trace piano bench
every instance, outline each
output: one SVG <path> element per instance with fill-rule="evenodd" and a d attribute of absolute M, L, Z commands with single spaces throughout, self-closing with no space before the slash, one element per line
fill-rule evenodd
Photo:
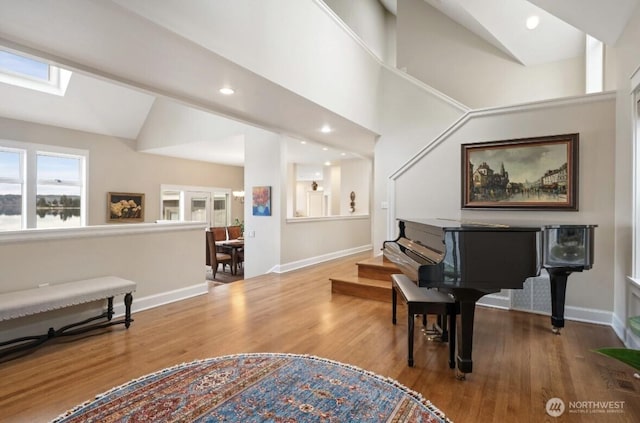
<path fill-rule="evenodd" d="M 457 305 L 454 299 L 450 296 L 434 289 L 419 287 L 413 281 L 403 274 L 395 274 L 391 276 L 392 280 L 392 323 L 396 325 L 397 302 L 398 292 L 407 306 L 408 316 L 408 366 L 413 367 L 414 362 L 413 358 L 414 326 L 415 315 L 435 314 L 448 317 L 449 323 L 448 339 L 449 347 L 449 368 L 455 368 L 455 336 Z"/>

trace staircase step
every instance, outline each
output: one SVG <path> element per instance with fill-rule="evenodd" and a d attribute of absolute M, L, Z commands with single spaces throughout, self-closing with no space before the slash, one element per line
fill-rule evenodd
<path fill-rule="evenodd" d="M 391 288 L 392 290 L 391 280 L 383 281 L 378 279 L 366 278 L 356 276 L 352 277 L 346 276 L 341 277 L 334 277 L 330 278 L 332 286 L 332 294 L 339 294 L 352 296 L 386 302 L 391 302 Z"/>
<path fill-rule="evenodd" d="M 381 280 L 390 282 L 390 276 L 393 274 L 402 273 L 394 263 L 387 260 L 381 255 L 380 255 L 357 262 L 358 272 L 358 277 Z"/>

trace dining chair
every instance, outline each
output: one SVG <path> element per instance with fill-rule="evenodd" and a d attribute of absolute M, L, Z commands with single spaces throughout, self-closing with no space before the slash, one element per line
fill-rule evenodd
<path fill-rule="evenodd" d="M 223 272 L 228 264 L 231 270 L 232 269 L 233 261 L 231 254 L 220 252 L 217 251 L 215 232 L 213 231 L 207 231 L 206 234 L 209 253 L 210 257 L 209 258 L 210 264 L 212 268 L 213 274 L 213 278 L 215 278 L 219 264 L 223 265 Z"/>
<path fill-rule="evenodd" d="M 227 240 L 227 227 L 211 227 L 210 229 L 214 234 L 216 242 L 223 241 Z M 231 248 L 219 245 L 216 245 L 216 251 L 222 253 L 229 254 L 233 253 L 232 252 Z"/>
<path fill-rule="evenodd" d="M 241 226 L 239 225 L 235 225 L 233 226 L 228 226 L 227 229 L 228 236 L 230 240 L 240 238 L 242 235 Z"/>
<path fill-rule="evenodd" d="M 227 229 L 224 227 L 212 227 L 211 226 L 210 231 L 214 233 L 216 241 L 225 241 L 227 238 Z"/>

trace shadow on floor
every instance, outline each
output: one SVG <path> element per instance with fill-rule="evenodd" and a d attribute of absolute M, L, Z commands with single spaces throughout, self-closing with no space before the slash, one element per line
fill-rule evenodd
<path fill-rule="evenodd" d="M 240 280 L 244 279 L 243 269 L 238 269 L 237 275 L 232 275 L 231 272 L 218 270 L 216 273 L 215 280 L 213 277 L 213 273 L 210 267 L 207 268 L 206 278 L 207 282 L 209 282 L 211 286 L 215 286 L 222 285 L 234 282 Z"/>

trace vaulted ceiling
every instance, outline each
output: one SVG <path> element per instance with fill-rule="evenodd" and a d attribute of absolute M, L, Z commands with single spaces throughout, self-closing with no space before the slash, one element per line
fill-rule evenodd
<path fill-rule="evenodd" d="M 584 50 L 584 33 L 589 34 L 609 45 L 615 44 L 639 0 L 423 0 L 502 50 L 525 66 L 581 55 Z M 137 138 L 156 100 L 156 94 L 92 75 L 89 68 L 88 73 L 74 72 L 66 97 L 52 96 L 0 83 L 0 116 L 132 139 Z M 225 100 L 227 105 L 219 107 L 220 115 L 211 115 L 213 119 L 233 118 L 241 128 L 242 121 L 250 121 L 254 125 L 292 135 L 294 139 L 318 140 L 317 127 L 311 132 L 312 117 L 324 116 L 341 126 L 342 136 L 352 140 L 353 151 L 362 155 L 370 155 L 375 134 L 319 106 L 315 105 L 248 71 L 220 59 L 216 65 L 219 71 L 210 77 L 221 79 L 214 84 L 220 85 L 230 75 L 246 84 L 245 92 Z M 27 23 L 37 28 L 37 18 L 24 17 L 29 8 L 13 0 L 0 0 L 0 41 L 21 39 L 28 30 Z M 162 154 L 173 155 L 200 160 L 216 161 L 241 166 L 243 142 L 234 142 L 238 149 L 237 153 L 224 156 L 202 154 L 203 149 L 214 148 L 222 142 L 229 149 L 228 139 L 196 139 L 172 153 L 169 148 Z M 343 152 L 339 147 L 341 141 L 329 135 L 322 139 L 336 156 Z M 540 26 L 532 32 L 524 28 L 524 20 L 534 14 L 540 17 Z M 77 9 L 69 6 L 62 16 L 71 25 L 81 22 L 81 15 L 73 16 Z M 176 7 L 176 2 L 155 1 L 152 6 L 156 9 Z M 396 13 L 398 5 L 395 0 L 380 0 L 392 13 Z M 80 40 L 69 38 L 68 43 L 96 43 L 86 31 L 87 39 Z M 189 37 L 206 37 L 207 32 L 195 29 Z M 43 2 L 38 7 L 58 8 L 61 3 Z M 122 8 L 130 7 L 127 1 L 113 0 Z M 105 16 L 104 21 L 106 26 L 117 24 Z M 204 38 L 196 41 L 205 47 L 210 40 Z M 297 144 L 295 149 L 301 160 L 304 155 Z M 135 10 L 136 14 L 151 20 L 143 11 Z M 11 21 L 11 16 L 23 20 L 20 24 Z M 321 160 L 327 160 L 327 156 L 314 153 Z M 197 13 L 196 3 L 191 3 L 193 13 Z M 194 19 L 193 26 L 206 24 Z M 259 92 L 259 97 L 247 95 Z M 195 106 L 194 112 L 203 113 Z M 149 62 L 149 67 L 157 66 Z M 214 100 L 222 105 L 222 100 Z"/>
<path fill-rule="evenodd" d="M 631 14 L 638 4 L 638 0 L 483 0 L 423 0 L 466 28 L 511 56 L 514 60 L 526 65 L 532 65 L 551 62 L 583 55 L 585 33 L 610 46 L 614 46 L 625 27 Z M 534 30 L 526 29 L 525 22 L 529 16 L 538 16 L 540 25 Z M 397 14 L 398 0 L 379 0 L 393 14 Z"/>

